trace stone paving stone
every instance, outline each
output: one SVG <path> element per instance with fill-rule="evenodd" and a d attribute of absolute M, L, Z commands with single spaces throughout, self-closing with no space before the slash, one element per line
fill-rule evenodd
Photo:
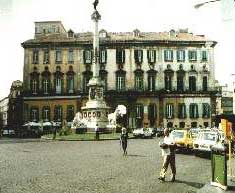
<path fill-rule="evenodd" d="M 162 162 L 161 152 L 159 146 L 159 138 L 154 139 L 135 139 L 129 140 L 128 147 L 128 156 L 122 156 L 122 151 L 120 150 L 119 141 L 115 140 L 103 141 L 76 141 L 68 142 L 60 141 L 22 140 L 0 141 L 0 193 L 195 193 L 207 183 L 210 181 L 211 173 L 210 160 L 198 157 L 188 154 L 177 154 L 176 157 L 177 170 L 176 183 L 169 182 L 170 178 L 170 171 L 167 175 L 166 182 L 162 183 L 157 180 L 161 168 Z"/>

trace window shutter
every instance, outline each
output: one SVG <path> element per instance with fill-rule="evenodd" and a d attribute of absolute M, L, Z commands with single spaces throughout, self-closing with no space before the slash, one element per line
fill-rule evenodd
<path fill-rule="evenodd" d="M 134 53 L 135 63 L 138 63 L 138 50 L 134 50 Z"/>
<path fill-rule="evenodd" d="M 58 106 L 55 106 L 54 109 L 54 121 L 57 121 L 58 117 L 58 110 L 57 112 Z"/>
<path fill-rule="evenodd" d="M 177 50 L 177 61 L 181 60 L 180 59 L 180 50 Z"/>
<path fill-rule="evenodd" d="M 40 109 L 36 108 L 36 118 L 38 122 L 39 120 L 39 110 Z"/>
<path fill-rule="evenodd" d="M 173 51 L 174 50 L 170 50 L 171 56 L 170 60 L 174 61 L 172 60 L 174 60 Z"/>
<path fill-rule="evenodd" d="M 141 64 L 143 61 L 143 50 L 141 50 Z"/>
<path fill-rule="evenodd" d="M 168 118 L 168 104 L 166 104 L 165 109 L 165 117 Z"/>
<path fill-rule="evenodd" d="M 86 63 L 86 50 L 83 50 L 83 61 L 85 65 Z"/>
<path fill-rule="evenodd" d="M 182 105 L 180 104 L 178 104 L 178 118 L 182 118 Z"/>
<path fill-rule="evenodd" d="M 142 104 L 140 107 L 141 119 L 143 119 L 143 114 L 144 108 Z"/>
<path fill-rule="evenodd" d="M 105 50 L 105 65 L 107 62 L 107 50 Z"/>
<path fill-rule="evenodd" d="M 193 115 L 192 110 L 192 104 L 190 104 L 189 109 L 190 118 L 193 118 L 192 113 Z"/>
<path fill-rule="evenodd" d="M 119 56 L 119 51 L 120 50 L 116 49 L 116 63 L 119 64 L 120 63 Z"/>
<path fill-rule="evenodd" d="M 31 78 L 30 81 L 30 88 L 32 94 L 33 92 L 33 78 Z"/>
<path fill-rule="evenodd" d="M 150 62 L 150 52 L 151 51 L 147 50 L 147 57 L 149 64 Z"/>
<path fill-rule="evenodd" d="M 196 110 L 196 118 L 199 118 L 198 106 L 199 105 L 195 104 Z"/>
<path fill-rule="evenodd" d="M 164 50 L 164 61 L 167 61 L 167 50 Z"/>
<path fill-rule="evenodd" d="M 48 120 L 50 121 L 51 120 L 50 115 L 50 108 L 48 108 Z"/>
<path fill-rule="evenodd" d="M 174 118 L 174 105 L 172 103 L 171 107 L 172 105 L 172 118 Z"/>
<path fill-rule="evenodd" d="M 123 48 L 122 53 L 123 57 L 122 60 L 122 64 L 126 63 L 125 62 L 125 50 Z"/>
<path fill-rule="evenodd" d="M 154 50 L 154 64 L 156 61 L 156 50 Z"/>

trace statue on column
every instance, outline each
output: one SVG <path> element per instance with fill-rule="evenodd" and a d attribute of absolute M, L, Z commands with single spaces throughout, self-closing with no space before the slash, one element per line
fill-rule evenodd
<path fill-rule="evenodd" d="M 93 3 L 95 11 L 96 10 L 98 10 L 96 8 L 99 2 L 99 0 L 95 0 Z"/>

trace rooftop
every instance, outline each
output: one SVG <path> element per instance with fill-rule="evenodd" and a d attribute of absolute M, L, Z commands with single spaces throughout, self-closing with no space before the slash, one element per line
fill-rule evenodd
<path fill-rule="evenodd" d="M 181 29 L 177 31 L 171 30 L 168 32 L 141 32 L 140 30 L 136 29 L 131 32 L 108 32 L 102 28 L 100 31 L 100 41 L 104 43 L 104 42 L 108 43 L 123 42 L 135 42 L 139 43 L 144 42 L 155 42 L 153 43 L 162 42 L 167 43 L 172 42 L 176 42 L 181 43 L 179 42 L 202 43 L 206 43 L 210 46 L 214 46 L 217 42 L 208 39 L 203 35 L 194 35 L 193 33 L 189 33 L 187 29 Z M 45 34 L 26 41 L 22 45 L 23 47 L 28 44 L 41 43 L 60 43 L 62 42 L 67 43 L 71 42 L 84 43 L 92 43 L 93 39 L 93 32 L 84 32 L 82 33 L 74 33 L 72 37 L 68 37 L 68 34 L 64 33 L 56 34 Z M 34 22 L 37 23 L 51 23 L 45 21 L 43 22 Z M 52 23 L 56 22 L 61 23 L 58 21 L 51 21 Z"/>

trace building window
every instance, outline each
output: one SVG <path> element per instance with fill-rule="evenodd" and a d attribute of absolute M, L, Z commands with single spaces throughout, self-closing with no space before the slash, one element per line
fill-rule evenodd
<path fill-rule="evenodd" d="M 44 94 L 49 94 L 50 84 L 50 79 L 48 77 L 44 77 L 42 81 L 43 93 Z"/>
<path fill-rule="evenodd" d="M 189 52 L 188 50 L 188 55 L 189 61 L 196 61 L 197 59 L 197 51 L 195 50 L 190 50 Z"/>
<path fill-rule="evenodd" d="M 92 62 L 92 51 L 90 50 L 84 50 L 83 54 L 84 64 L 91 64 Z"/>
<path fill-rule="evenodd" d="M 180 62 L 184 62 L 185 60 L 185 51 L 183 50 L 177 50 L 177 61 Z"/>
<path fill-rule="evenodd" d="M 209 123 L 207 122 L 205 122 L 203 123 L 205 128 L 209 127 Z"/>
<path fill-rule="evenodd" d="M 199 118 L 198 109 L 198 105 L 193 103 L 191 105 L 190 103 L 189 109 L 190 113 L 189 111 L 190 115 L 190 118 Z"/>
<path fill-rule="evenodd" d="M 62 80 L 60 76 L 57 76 L 55 79 L 55 88 L 56 94 L 61 94 L 62 92 Z"/>
<path fill-rule="evenodd" d="M 68 51 L 68 62 L 69 64 L 73 64 L 74 62 L 74 51 L 71 47 Z"/>
<path fill-rule="evenodd" d="M 137 128 L 141 128 L 142 127 L 143 113 L 143 108 L 144 108 L 142 104 L 136 104 L 136 124 Z"/>
<path fill-rule="evenodd" d="M 139 71 L 137 72 L 135 72 L 135 90 L 140 91 L 142 91 L 144 89 L 143 80 L 143 72 L 141 71 L 142 72 Z"/>
<path fill-rule="evenodd" d="M 72 75 L 68 75 L 67 78 L 67 89 L 69 94 L 75 93 L 74 92 L 74 76 Z"/>
<path fill-rule="evenodd" d="M 189 91 L 196 91 L 196 77 L 194 76 L 189 76 Z"/>
<path fill-rule="evenodd" d="M 42 110 L 42 118 L 44 122 L 50 121 L 50 107 L 48 106 L 44 106 Z"/>
<path fill-rule="evenodd" d="M 201 61 L 205 62 L 208 61 L 208 55 L 206 50 L 203 50 L 201 53 Z"/>
<path fill-rule="evenodd" d="M 37 107 L 32 107 L 31 109 L 30 116 L 30 120 L 34 122 L 38 122 L 39 120 L 39 111 Z"/>
<path fill-rule="evenodd" d="M 203 82 L 202 83 L 203 91 L 208 91 L 208 85 L 207 76 L 203 76 Z"/>
<path fill-rule="evenodd" d="M 72 105 L 68 105 L 67 108 L 67 120 L 68 122 L 72 122 L 74 118 L 75 114 L 74 116 L 74 106 Z"/>
<path fill-rule="evenodd" d="M 33 64 L 38 64 L 39 62 L 39 50 L 33 50 Z"/>
<path fill-rule="evenodd" d="M 141 64 L 143 60 L 143 50 L 134 50 L 134 56 L 136 65 L 137 64 Z"/>
<path fill-rule="evenodd" d="M 186 109 L 186 105 L 183 103 L 179 103 L 178 106 L 178 118 L 181 119 L 185 119 L 187 116 Z"/>
<path fill-rule="evenodd" d="M 173 50 L 164 50 L 164 61 L 173 61 Z"/>
<path fill-rule="evenodd" d="M 154 74 L 149 74 L 148 77 L 148 91 L 155 91 L 155 85 L 156 75 Z"/>
<path fill-rule="evenodd" d="M 55 121 L 60 122 L 61 122 L 63 117 L 63 113 L 62 106 L 55 106 L 54 112 L 55 110 L 54 115 L 55 116 L 54 119 Z"/>
<path fill-rule="evenodd" d="M 198 123 L 196 122 L 192 122 L 191 124 L 191 128 L 197 128 L 198 127 Z"/>
<path fill-rule="evenodd" d="M 125 62 L 125 50 L 123 49 L 117 49 L 116 52 L 116 63 L 119 64 L 124 64 Z"/>
<path fill-rule="evenodd" d="M 185 122 L 179 122 L 179 127 L 180 129 L 185 128 Z"/>
<path fill-rule="evenodd" d="M 83 92 L 88 92 L 89 91 L 89 87 L 87 86 L 89 82 L 89 81 L 92 77 L 92 72 L 90 71 L 87 71 L 83 72 Z"/>
<path fill-rule="evenodd" d="M 44 50 L 43 60 L 43 64 L 49 64 L 49 50 L 47 49 Z"/>
<path fill-rule="evenodd" d="M 148 63 L 153 64 L 151 63 L 155 63 L 156 59 L 156 50 L 147 50 L 147 55 Z"/>
<path fill-rule="evenodd" d="M 125 91 L 125 87 L 126 75 L 125 73 L 116 73 L 116 90 L 119 91 Z"/>
<path fill-rule="evenodd" d="M 32 79 L 31 80 L 31 88 L 32 94 L 37 94 L 38 92 L 39 85 L 38 80 L 39 79 L 34 78 Z"/>
<path fill-rule="evenodd" d="M 172 89 L 172 76 L 169 74 L 165 74 L 165 90 L 167 91 L 171 91 Z"/>
<path fill-rule="evenodd" d="M 210 118 L 210 105 L 207 103 L 203 103 L 202 106 L 202 117 L 205 118 Z"/>
<path fill-rule="evenodd" d="M 150 122 L 150 127 L 154 127 L 156 118 L 157 117 L 157 113 L 156 104 L 149 104 L 148 109 L 148 118 Z"/>
<path fill-rule="evenodd" d="M 168 103 L 170 104 L 166 104 L 166 117 L 167 119 L 171 119 L 174 118 L 174 107 L 172 103 Z"/>
<path fill-rule="evenodd" d="M 56 64 L 58 64 L 62 63 L 62 51 L 60 50 L 56 50 L 56 54 L 55 59 Z"/>
<path fill-rule="evenodd" d="M 106 64 L 107 60 L 107 50 L 103 49 L 101 51 L 100 49 L 99 58 L 99 63 L 102 64 Z"/>
<path fill-rule="evenodd" d="M 177 78 L 177 91 L 182 91 L 180 92 L 184 91 L 184 76 L 182 75 L 178 75 Z"/>

